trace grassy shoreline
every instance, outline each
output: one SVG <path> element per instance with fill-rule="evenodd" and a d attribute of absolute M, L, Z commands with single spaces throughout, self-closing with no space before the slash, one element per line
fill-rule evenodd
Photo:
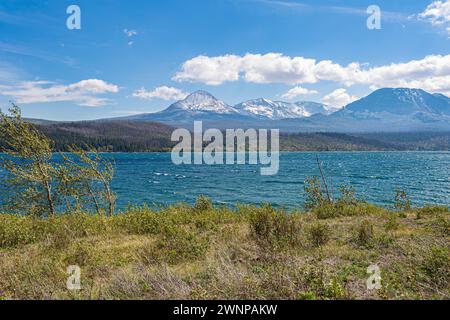
<path fill-rule="evenodd" d="M 177 204 L 157 211 L 144 207 L 131 208 L 113 217 L 77 213 L 46 218 L 21 217 L 7 214 L 0 215 L 0 299 L 450 299 L 450 210 L 445 207 L 428 207 L 394 211 L 361 202 L 330 207 L 321 206 L 305 211 L 283 212 L 268 205 L 256 206 L 240 206 L 236 208 L 214 207 L 208 199 L 200 198 L 195 205 Z M 81 290 L 71 291 L 66 288 L 68 265 L 78 265 L 81 269 Z M 368 278 L 367 267 L 376 264 L 381 270 L 381 290 L 367 290 L 366 283 Z"/>

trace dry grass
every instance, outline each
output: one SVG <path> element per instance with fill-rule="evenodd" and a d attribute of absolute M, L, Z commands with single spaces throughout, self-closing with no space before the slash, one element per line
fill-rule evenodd
<path fill-rule="evenodd" d="M 0 299 L 446 299 L 450 298 L 450 273 L 449 212 L 447 208 L 412 209 L 401 214 L 372 206 L 341 208 L 339 212 L 325 215 L 319 209 L 306 213 L 286 213 L 267 206 L 258 207 L 246 206 L 234 210 L 211 207 L 204 198 L 196 207 L 177 205 L 158 212 L 145 208 L 132 208 L 126 213 L 110 218 L 84 215 L 62 216 L 46 220 L 4 215 L 0 217 Z M 67 277 L 66 270 L 69 265 L 80 265 L 82 290 L 72 292 L 66 288 Z M 366 289 L 367 267 L 376 263 L 381 269 L 382 287 L 379 291 Z"/>

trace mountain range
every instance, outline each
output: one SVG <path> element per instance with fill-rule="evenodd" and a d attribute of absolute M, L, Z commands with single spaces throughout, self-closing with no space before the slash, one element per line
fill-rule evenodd
<path fill-rule="evenodd" d="M 232 106 L 216 98 L 206 91 L 198 91 L 191 94 L 160 112 L 143 114 L 122 118 L 126 120 L 143 121 L 155 121 L 177 127 L 184 127 L 191 128 L 195 120 L 203 120 L 204 127 L 227 128 L 277 128 L 285 132 L 374 132 L 427 131 L 445 131 L 450 130 L 450 98 L 442 94 L 432 94 L 420 89 L 398 88 L 385 88 L 374 91 L 369 95 L 350 104 L 335 112 L 336 108 L 319 103 L 307 101 L 292 102 L 274 101 L 262 98 L 246 101 Z"/>

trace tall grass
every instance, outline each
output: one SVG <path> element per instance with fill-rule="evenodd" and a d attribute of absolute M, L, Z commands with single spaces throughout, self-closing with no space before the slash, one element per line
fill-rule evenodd
<path fill-rule="evenodd" d="M 352 200 L 335 201 L 327 210 L 327 215 L 318 214 L 324 207 L 316 206 L 308 210 L 287 212 L 268 205 L 254 206 L 238 206 L 233 209 L 214 206 L 209 199 L 201 197 L 194 206 L 179 204 L 156 210 L 146 207 L 132 207 L 111 217 L 80 213 L 42 218 L 0 214 L 0 298 L 9 299 L 289 299 L 324 299 L 409 298 L 438 299 L 449 298 L 448 229 L 450 213 L 448 208 L 438 207 L 411 208 L 403 214 Z M 382 271 L 382 289 L 373 291 L 366 290 L 367 266 L 377 263 Z M 67 278 L 66 269 L 68 265 L 79 265 L 82 271 L 82 290 L 70 291 L 65 286 Z"/>

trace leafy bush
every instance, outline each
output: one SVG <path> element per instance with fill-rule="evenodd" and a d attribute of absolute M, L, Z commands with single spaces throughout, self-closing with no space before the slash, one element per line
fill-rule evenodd
<path fill-rule="evenodd" d="M 356 193 L 353 187 L 344 185 L 339 188 L 340 192 L 340 196 L 334 201 L 329 201 L 324 197 L 320 191 L 320 183 L 317 179 L 309 185 L 307 195 L 307 207 L 316 215 L 318 219 L 327 219 L 345 216 L 352 216 L 365 215 L 379 210 L 379 208 L 375 207 L 356 197 Z"/>
<path fill-rule="evenodd" d="M 188 231 L 181 227 L 175 226 L 166 226 L 160 239 L 158 239 L 154 246 L 146 249 L 141 256 L 148 262 L 166 262 L 172 264 L 188 261 L 194 261 L 204 256 L 209 246 L 209 241 L 208 237 L 192 232 Z"/>
<path fill-rule="evenodd" d="M 34 231 L 34 219 L 31 217 L 24 217 L 13 215 L 6 215 L 0 214 L 0 247 L 12 247 L 26 244 L 34 242 L 36 239 L 36 235 Z"/>
<path fill-rule="evenodd" d="M 389 214 L 388 220 L 387 221 L 384 225 L 385 230 L 388 231 L 392 231 L 397 230 L 399 226 L 399 221 L 398 223 L 397 216 L 394 214 Z"/>
<path fill-rule="evenodd" d="M 140 208 L 131 208 L 125 213 L 120 215 L 116 218 L 116 222 L 119 227 L 133 234 L 157 234 L 161 232 L 164 225 L 168 224 L 169 222 L 166 216 L 160 213 L 153 211 L 146 207 Z"/>
<path fill-rule="evenodd" d="M 329 283 L 324 285 L 324 290 L 323 294 L 324 298 L 329 299 L 342 299 L 346 296 L 346 292 L 344 286 L 335 278 L 333 278 Z"/>
<path fill-rule="evenodd" d="M 307 177 L 305 183 L 304 191 L 306 196 L 304 208 L 309 210 L 323 205 L 324 203 L 328 202 L 326 198 L 323 193 L 323 188 L 321 183 L 318 177 L 314 176 L 315 177 Z"/>
<path fill-rule="evenodd" d="M 266 205 L 257 209 L 250 218 L 250 225 L 251 235 L 260 245 L 274 249 L 281 249 L 294 246 L 299 245 L 300 241 L 300 225 L 296 214 L 286 214 L 286 212 L 274 210 L 270 205 Z"/>
<path fill-rule="evenodd" d="M 309 229 L 308 232 L 308 236 L 309 240 L 314 247 L 320 247 L 326 244 L 330 240 L 330 236 L 331 230 L 327 224 L 318 223 L 314 223 Z"/>
<path fill-rule="evenodd" d="M 323 203 L 322 205 L 315 207 L 312 211 L 316 216 L 319 219 L 325 219 L 334 218 L 340 215 L 335 204 L 331 203 Z"/>
<path fill-rule="evenodd" d="M 373 225 L 370 221 L 366 220 L 364 220 L 357 226 L 356 231 L 356 241 L 358 245 L 363 246 L 368 246 L 371 244 L 374 237 L 374 229 Z"/>
<path fill-rule="evenodd" d="M 426 274 L 433 283 L 437 285 L 441 285 L 446 286 L 450 281 L 450 248 L 446 247 L 432 247 L 431 251 L 424 261 L 422 267 Z"/>
<path fill-rule="evenodd" d="M 436 221 L 435 224 L 436 229 L 444 236 L 450 236 L 450 218 L 447 214 L 447 216 L 439 216 Z"/>
<path fill-rule="evenodd" d="M 427 216 L 432 216 L 441 214 L 445 214 L 450 213 L 450 211 L 448 207 L 442 206 L 424 206 L 424 207 L 416 209 L 416 215 L 417 219 L 420 219 Z"/>
<path fill-rule="evenodd" d="M 337 200 L 337 204 L 341 206 L 355 206 L 359 204 L 360 200 L 356 197 L 356 193 L 355 189 L 351 186 L 342 185 L 339 189 L 341 195 L 339 199 Z"/>
<path fill-rule="evenodd" d="M 194 206 L 194 210 L 197 212 L 201 212 L 209 210 L 211 210 L 213 207 L 211 199 L 207 197 L 204 195 L 200 195 L 197 199 L 195 204 Z"/>
<path fill-rule="evenodd" d="M 406 192 L 402 190 L 398 189 L 397 188 L 395 198 L 395 202 L 394 206 L 396 210 L 401 211 L 407 211 L 411 209 L 411 202 Z"/>

